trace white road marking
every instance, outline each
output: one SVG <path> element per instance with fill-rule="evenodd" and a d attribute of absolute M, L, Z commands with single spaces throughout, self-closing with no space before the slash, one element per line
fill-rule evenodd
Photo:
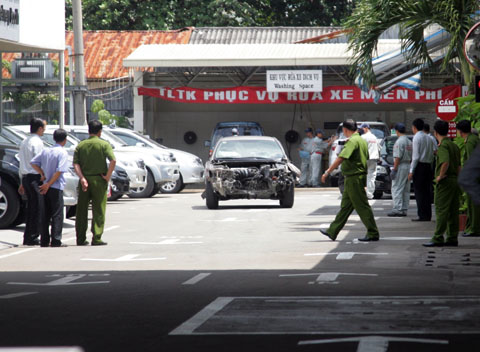
<path fill-rule="evenodd" d="M 278 277 L 298 277 L 317 276 L 317 280 L 308 282 L 310 284 L 336 284 L 340 283 L 337 280 L 340 275 L 345 276 L 379 276 L 376 274 L 367 274 L 347 273 L 326 272 L 324 273 L 317 273 L 295 274 L 282 274 Z"/>
<path fill-rule="evenodd" d="M 298 345 L 327 344 L 333 343 L 354 342 L 358 342 L 357 352 L 386 352 L 388 349 L 390 341 L 395 342 L 423 343 L 430 344 L 447 344 L 450 342 L 446 340 L 422 339 L 412 338 L 386 337 L 382 336 L 366 336 L 365 337 L 343 338 L 318 340 L 300 341 Z"/>
<path fill-rule="evenodd" d="M 479 334 L 478 329 L 465 329 L 466 324 L 455 327 L 442 325 L 436 326 L 428 323 L 436 321 L 439 317 L 431 317 L 430 310 L 436 308 L 436 305 L 447 305 L 451 302 L 453 306 L 447 308 L 455 310 L 455 305 L 462 301 L 463 309 L 471 305 L 477 305 L 480 300 L 480 296 L 334 296 L 330 297 L 308 296 L 278 297 L 255 296 L 251 297 L 219 297 L 185 322 L 169 333 L 169 335 L 194 335 L 199 336 L 250 335 L 361 335 L 368 338 L 377 337 L 390 341 L 449 344 L 447 340 L 437 340 L 382 336 L 378 335 L 414 335 Z M 317 318 L 317 331 L 309 324 L 301 325 L 306 320 L 312 319 L 311 309 L 324 312 L 325 307 L 329 307 L 327 314 L 334 317 L 337 310 L 343 314 L 349 306 L 362 307 L 365 302 L 369 305 L 375 305 L 384 306 L 384 313 L 394 318 L 396 313 L 407 317 L 416 317 L 424 310 L 423 319 L 413 327 L 402 329 L 397 326 L 390 326 L 389 320 L 385 321 L 385 316 L 367 315 L 369 322 L 368 328 L 362 327 L 332 330 L 330 320 L 320 314 Z M 399 311 L 394 305 L 396 301 L 407 306 L 406 310 Z M 365 319 L 364 313 L 360 311 L 356 313 L 351 313 L 353 318 Z M 373 339 L 369 343 L 368 352 L 377 352 Z M 283 315 L 277 311 L 280 303 L 286 310 Z M 232 310 L 224 310 L 229 304 L 233 304 Z M 250 319 L 256 322 L 248 329 Z M 301 344 L 315 344 L 311 340 Z M 445 323 L 451 319 L 445 316 Z M 349 338 L 358 341 L 359 337 Z M 370 308 L 366 308 L 365 312 L 369 313 Z M 201 327 L 202 331 L 195 331 Z M 210 318 L 214 318 L 210 324 Z M 337 342 L 335 338 L 331 342 Z"/>
<path fill-rule="evenodd" d="M 7 284 L 12 285 L 21 285 L 44 286 L 64 286 L 77 285 L 100 284 L 106 284 L 111 281 L 101 281 L 79 282 L 72 282 L 74 281 L 83 278 L 87 276 L 87 274 L 69 274 L 65 276 L 55 280 L 45 283 L 40 283 L 18 282 L 7 282 Z"/>
<path fill-rule="evenodd" d="M 194 285 L 197 283 L 212 274 L 210 273 L 201 273 L 182 283 L 182 285 Z"/>
<path fill-rule="evenodd" d="M 214 301 L 207 306 L 194 316 L 169 333 L 169 335 L 187 335 L 191 334 L 200 326 L 235 299 L 232 297 L 219 297 Z"/>
<path fill-rule="evenodd" d="M 212 222 L 235 222 L 250 221 L 254 221 L 250 219 L 238 219 L 234 217 L 230 217 L 230 218 L 221 219 L 219 220 L 215 219 L 209 220 L 201 220 L 199 221 Z"/>
<path fill-rule="evenodd" d="M 432 238 L 430 237 L 382 237 L 382 240 L 391 240 L 398 241 L 415 240 L 428 240 Z"/>
<path fill-rule="evenodd" d="M 4 295 L 0 296 L 0 299 L 11 299 L 25 296 L 39 293 L 37 292 L 19 292 L 21 293 L 16 293 Z"/>
<path fill-rule="evenodd" d="M 94 261 L 115 262 L 120 262 L 139 261 L 148 261 L 159 260 L 163 260 L 167 259 L 165 257 L 155 258 L 143 258 L 135 259 L 141 254 L 130 254 L 114 259 L 99 259 L 83 258 L 80 260 L 85 261 Z"/>
<path fill-rule="evenodd" d="M 337 255 L 336 260 L 348 260 L 352 259 L 355 255 L 387 255 L 390 253 L 372 253 L 352 252 L 331 252 L 329 253 L 315 253 L 305 254 L 305 256 L 322 256 L 333 255 Z"/>
<path fill-rule="evenodd" d="M 20 254 L 34 250 L 39 249 L 37 248 L 27 248 L 29 249 L 25 249 L 8 254 L 0 256 L 0 259 L 3 259 L 12 256 Z"/>
<path fill-rule="evenodd" d="M 130 242 L 130 244 L 134 244 L 153 245 L 175 245 L 194 244 L 200 244 L 204 242 L 181 242 L 180 243 L 181 239 L 174 239 L 170 238 L 172 239 L 166 239 L 162 241 L 158 242 Z"/>

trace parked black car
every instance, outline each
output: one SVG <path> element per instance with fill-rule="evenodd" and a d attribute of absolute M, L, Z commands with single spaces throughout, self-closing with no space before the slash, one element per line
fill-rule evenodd
<path fill-rule="evenodd" d="M 125 194 L 129 193 L 130 189 L 130 180 L 126 171 L 120 166 L 116 165 L 113 174 L 112 172 L 111 183 L 112 183 L 111 188 L 111 194 L 108 198 L 109 201 L 114 201 L 120 198 Z"/>
<path fill-rule="evenodd" d="M 23 222 L 25 205 L 26 201 L 19 195 L 18 190 L 20 184 L 18 155 L 19 149 L 14 143 L 5 137 L 0 135 L 0 229 L 11 227 Z"/>

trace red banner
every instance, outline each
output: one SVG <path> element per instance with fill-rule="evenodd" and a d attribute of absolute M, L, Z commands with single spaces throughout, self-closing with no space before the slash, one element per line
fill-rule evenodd
<path fill-rule="evenodd" d="M 289 93 L 267 92 L 265 87 L 239 87 L 215 89 L 202 89 L 186 87 L 174 88 L 163 87 L 155 88 L 139 87 L 137 94 L 160 98 L 166 100 L 185 103 L 218 104 L 288 104 L 349 103 L 374 103 L 375 91 L 365 92 L 354 86 L 328 86 L 321 92 L 293 92 Z M 461 86 L 453 85 L 437 89 L 414 91 L 409 89 L 398 87 L 383 95 L 379 99 L 379 103 L 435 103 L 443 99 L 453 99 L 461 96 Z"/>

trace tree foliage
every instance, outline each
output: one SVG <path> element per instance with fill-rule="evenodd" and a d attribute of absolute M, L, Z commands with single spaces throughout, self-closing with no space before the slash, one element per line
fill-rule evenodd
<path fill-rule="evenodd" d="M 467 85 L 472 79 L 472 71 L 465 58 L 463 51 L 463 41 L 468 31 L 474 22 L 473 15 L 478 8 L 478 0 L 359 0 L 357 5 L 351 16 L 345 23 L 345 27 L 351 30 L 349 45 L 354 54 L 352 62 L 355 73 L 360 75 L 364 79 L 367 86 L 373 87 L 377 84 L 372 68 L 371 59 L 376 56 L 376 49 L 380 35 L 386 30 L 395 25 L 399 25 L 403 48 L 411 47 L 409 58 L 412 64 L 425 63 L 432 63 L 432 59 L 428 54 L 424 39 L 424 30 L 429 26 L 435 24 L 439 25 L 446 30 L 450 36 L 449 43 L 441 69 L 446 69 L 447 65 L 451 64 L 454 58 L 458 58 L 460 63 L 463 77 Z"/>
<path fill-rule="evenodd" d="M 355 0 L 247 0 L 243 1 L 231 0 L 167 0 L 163 1 L 151 0 L 82 0 L 83 22 L 85 30 L 167 30 L 188 27 L 229 26 L 322 26 L 339 25 L 342 19 L 351 13 Z M 67 29 L 72 29 L 72 0 L 66 0 L 66 19 Z"/>

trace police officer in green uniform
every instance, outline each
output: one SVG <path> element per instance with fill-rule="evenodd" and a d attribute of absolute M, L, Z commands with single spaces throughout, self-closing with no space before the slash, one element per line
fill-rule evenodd
<path fill-rule="evenodd" d="M 89 135 L 91 137 L 79 143 L 75 150 L 73 161 L 75 170 L 80 179 L 78 190 L 79 193 L 76 212 L 76 233 L 77 245 L 88 245 L 89 243 L 86 239 L 86 234 L 88 226 L 88 208 L 91 200 L 92 206 L 92 219 L 91 230 L 93 235 L 91 245 L 106 245 L 107 243 L 101 240 L 104 228 L 108 183 L 114 170 L 116 162 L 111 145 L 106 141 L 100 139 L 102 128 L 102 124 L 97 120 L 93 120 L 88 123 Z M 107 169 L 107 157 L 111 161 Z"/>
<path fill-rule="evenodd" d="M 338 157 L 334 162 L 325 172 L 322 177 L 322 183 L 325 183 L 327 176 L 341 164 L 341 171 L 345 178 L 344 189 L 340 210 L 328 230 L 320 229 L 320 232 L 332 240 L 336 239 L 338 234 L 344 226 L 353 210 L 356 210 L 367 230 L 366 236 L 357 240 L 366 242 L 379 240 L 379 232 L 365 191 L 367 174 L 368 146 L 366 141 L 356 132 L 357 128 L 355 121 L 350 119 L 343 122 L 343 133 L 348 139 Z"/>
<path fill-rule="evenodd" d="M 447 121 L 437 120 L 434 126 L 434 133 L 435 137 L 439 142 L 436 158 L 434 203 L 436 215 L 436 225 L 435 232 L 430 242 L 423 244 L 426 247 L 458 246 L 459 216 L 459 207 L 460 189 L 457 183 L 457 179 L 460 169 L 460 149 L 447 137 L 449 127 Z M 444 233 L 446 233 L 446 239 L 444 239 Z"/>
<path fill-rule="evenodd" d="M 462 166 L 467 162 L 475 149 L 480 143 L 479 137 L 471 133 L 471 122 L 467 120 L 463 120 L 457 123 L 457 129 L 460 135 L 465 141 L 464 149 L 462 155 Z M 467 193 L 467 221 L 464 234 L 462 235 L 465 237 L 480 237 L 480 206 L 474 204 L 471 197 Z"/>

